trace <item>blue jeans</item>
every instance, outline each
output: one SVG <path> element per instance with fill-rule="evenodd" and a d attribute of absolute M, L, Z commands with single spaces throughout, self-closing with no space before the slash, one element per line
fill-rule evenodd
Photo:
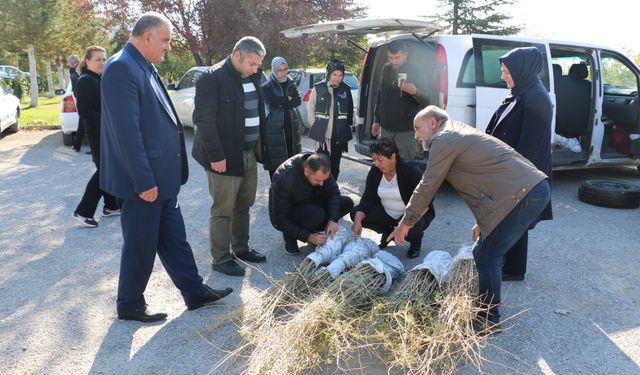
<path fill-rule="evenodd" d="M 550 199 L 550 186 L 547 180 L 543 180 L 532 189 L 496 227 L 486 238 L 481 234 L 474 245 L 473 252 L 478 274 L 480 301 L 482 307 L 490 307 L 488 319 L 494 323 L 499 323 L 500 317 L 498 306 L 501 300 L 501 278 L 503 257 L 506 253 L 523 235 L 537 218 L 547 205 Z"/>

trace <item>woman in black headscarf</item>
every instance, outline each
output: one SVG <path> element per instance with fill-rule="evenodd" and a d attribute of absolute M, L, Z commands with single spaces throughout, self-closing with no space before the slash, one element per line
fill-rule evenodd
<path fill-rule="evenodd" d="M 550 96 L 540 80 L 539 75 L 543 65 L 541 52 L 535 47 L 515 48 L 499 58 L 501 65 L 503 79 L 511 91 L 496 111 L 490 121 L 486 131 L 509 145 L 530 161 L 551 180 L 552 174 L 551 143 L 551 126 L 553 111 Z M 528 245 L 528 232 L 525 232 L 518 242 L 505 254 L 502 272 L 502 281 L 523 280 L 526 272 Z M 530 228 L 531 229 L 541 220 L 552 220 L 551 201 L 549 204 Z"/>
<path fill-rule="evenodd" d="M 271 65 L 271 75 L 262 87 L 268 108 L 267 125 L 267 145 L 270 162 L 263 167 L 268 170 L 271 179 L 280 164 L 292 156 L 301 152 L 301 144 L 298 121 L 294 121 L 295 117 L 294 109 L 302 103 L 295 84 L 288 76 L 288 64 L 284 58 L 278 56 L 273 59 Z"/>

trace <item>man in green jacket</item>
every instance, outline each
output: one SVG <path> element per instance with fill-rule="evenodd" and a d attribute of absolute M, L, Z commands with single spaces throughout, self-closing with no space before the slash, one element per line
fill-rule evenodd
<path fill-rule="evenodd" d="M 429 208 L 429 204 L 445 179 L 460 193 L 476 218 L 476 223 L 472 230 L 472 238 L 475 242 L 473 252 L 478 274 L 481 307 L 487 308 L 477 322 L 497 332 L 500 319 L 499 311 L 502 261 L 504 255 L 529 227 L 550 201 L 550 187 L 545 174 L 512 148 L 499 140 L 465 124 L 452 122 L 445 111 L 435 106 L 428 106 L 417 114 L 414 120 L 415 136 L 429 152 L 427 167 L 420 183 L 412 195 L 400 224 L 389 237 L 402 244 L 409 230 Z"/>

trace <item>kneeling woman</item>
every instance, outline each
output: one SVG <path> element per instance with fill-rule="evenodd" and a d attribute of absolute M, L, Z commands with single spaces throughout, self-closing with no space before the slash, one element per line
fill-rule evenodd
<path fill-rule="evenodd" d="M 405 208 L 414 190 L 421 180 L 422 172 L 417 165 L 398 156 L 399 152 L 398 147 L 392 139 L 383 138 L 370 144 L 370 150 L 375 166 L 371 168 L 367 176 L 365 190 L 359 205 L 354 207 L 351 212 L 351 217 L 353 222 L 352 231 L 359 237 L 363 227 L 383 234 L 379 246 L 384 249 L 387 245 L 386 240 L 404 214 Z M 428 211 L 409 232 L 407 237 L 410 247 L 407 256 L 413 258 L 419 256 L 424 231 L 435 217 L 435 212 L 432 203 Z"/>

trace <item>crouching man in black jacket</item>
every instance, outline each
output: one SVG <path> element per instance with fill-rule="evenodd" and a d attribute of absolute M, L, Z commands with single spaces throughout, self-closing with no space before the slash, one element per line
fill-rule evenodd
<path fill-rule="evenodd" d="M 269 193 L 269 212 L 272 225 L 278 230 L 283 232 L 285 243 L 285 251 L 291 255 L 300 254 L 297 243 L 298 240 L 316 245 L 321 245 L 338 231 L 338 220 L 349 212 L 353 207 L 354 203 L 349 197 L 341 196 L 337 183 L 331 175 L 331 160 L 323 153 L 302 153 L 292 157 L 280 165 L 274 174 Z"/>

